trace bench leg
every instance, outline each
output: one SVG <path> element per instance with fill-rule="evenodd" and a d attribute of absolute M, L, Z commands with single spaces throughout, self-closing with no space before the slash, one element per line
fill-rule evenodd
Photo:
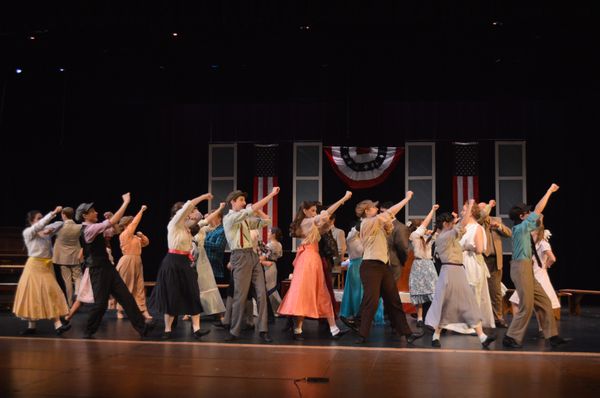
<path fill-rule="evenodd" d="M 581 310 L 580 305 L 583 295 L 577 294 L 572 294 L 574 295 L 568 297 L 569 311 L 571 315 L 580 315 Z"/>

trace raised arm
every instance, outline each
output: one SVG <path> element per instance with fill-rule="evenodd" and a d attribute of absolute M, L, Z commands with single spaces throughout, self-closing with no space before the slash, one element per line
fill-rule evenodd
<path fill-rule="evenodd" d="M 398 212 L 412 199 L 413 195 L 414 195 L 412 191 L 407 191 L 406 196 L 403 200 L 397 203 L 387 210 L 387 212 L 391 214 L 394 218 Z"/>
<path fill-rule="evenodd" d="M 556 192 L 559 188 L 559 186 L 553 183 L 542 198 L 540 200 L 537 204 L 534 210 L 535 213 L 539 215 L 542 214 L 543 211 L 546 206 L 549 199 L 552 193 Z"/>
<path fill-rule="evenodd" d="M 420 226 L 424 226 L 426 228 L 430 223 L 432 219 L 435 212 L 439 209 L 439 205 L 438 204 L 434 204 L 426 217 L 422 222 L 420 225 Z"/>
<path fill-rule="evenodd" d="M 128 233 L 132 235 L 133 235 L 139 224 L 141 220 L 143 213 L 147 210 L 147 206 L 146 205 L 142 205 L 141 209 L 139 211 L 133 219 L 131 223 L 127 226 L 126 231 Z"/>
<path fill-rule="evenodd" d="M 255 212 L 260 209 L 261 209 L 275 196 L 279 193 L 280 189 L 280 187 L 273 187 L 273 189 L 271 193 L 266 196 L 262 199 L 255 203 L 251 206 L 252 211 Z"/>
<path fill-rule="evenodd" d="M 348 200 L 350 199 L 352 195 L 352 191 L 346 191 L 345 195 L 339 200 L 326 209 L 326 210 L 329 215 L 333 214 L 336 210 Z"/>
<path fill-rule="evenodd" d="M 184 204 L 184 207 L 177 212 L 172 218 L 171 223 L 176 224 L 186 220 L 187 217 L 200 202 L 207 200 L 211 200 L 214 196 L 210 193 L 206 193 L 195 198 L 190 200 Z"/>
<path fill-rule="evenodd" d="M 53 211 L 47 214 L 41 219 L 23 231 L 23 236 L 27 239 L 32 239 L 38 233 L 45 229 L 49 222 L 58 214 L 62 211 L 62 206 L 57 206 Z"/>
<path fill-rule="evenodd" d="M 123 202 L 121 206 L 113 216 L 109 220 L 112 225 L 117 225 L 120 220 L 123 216 L 130 202 L 131 198 L 130 194 L 129 192 L 122 195 Z"/>
<path fill-rule="evenodd" d="M 211 213 L 203 219 L 209 224 L 212 224 L 212 221 L 217 218 L 218 218 L 219 212 L 222 212 L 227 203 L 224 202 L 220 202 L 219 208 Z"/>
<path fill-rule="evenodd" d="M 462 218 L 460 221 L 461 226 L 464 228 L 468 223 L 469 218 L 471 218 L 467 216 L 470 215 L 472 211 L 472 208 L 474 204 L 474 199 L 469 199 L 467 206 L 463 214 L 462 213 Z"/>

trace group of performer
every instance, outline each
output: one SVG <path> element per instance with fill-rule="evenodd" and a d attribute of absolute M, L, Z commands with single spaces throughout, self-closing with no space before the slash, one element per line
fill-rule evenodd
<path fill-rule="evenodd" d="M 367 342 L 373 322 L 382 324 L 386 313 L 392 328 L 411 344 L 429 328 L 433 331 L 432 347 L 441 347 L 440 338 L 443 329 L 476 335 L 485 349 L 497 338 L 490 329 L 507 326 L 502 309 L 502 237 L 512 237 L 513 251 L 510 272 L 515 287 L 513 319 L 503 340 L 503 347 L 520 348 L 534 308 L 543 335 L 555 347 L 568 341 L 558 335 L 553 309 L 557 301 L 546 270 L 555 260 L 541 221 L 548 199 L 559 187 L 553 183 L 534 209 L 522 204 L 511 208 L 512 231 L 490 213 L 496 202 L 474 204 L 472 199 L 465 203 L 460 214 L 443 213 L 434 218 L 439 206 L 434 204 L 424 220 L 412 220 L 409 227 L 397 220 L 396 215 L 414 196 L 410 190 L 400 202 L 382 204 L 369 200 L 360 201 L 355 208 L 357 221 L 344 240 L 344 232 L 335 227 L 335 212 L 353 197 L 349 191 L 331 206 L 323 207 L 317 202 L 302 202 L 289 229 L 291 238 L 300 240 L 293 263 L 294 268 L 289 288 L 282 300 L 277 290 L 277 260 L 282 256 L 281 233 L 262 210 L 279 192 L 279 187 L 252 205 L 246 203 L 246 193 L 238 190 L 231 192 L 220 206 L 203 216 L 196 208 L 200 203 L 213 198 L 210 192 L 174 205 L 167 228 L 168 251 L 159 268 L 155 287 L 146 303 L 141 252 L 151 241 L 137 229 L 147 208 L 143 205 L 135 216 L 124 216 L 131 199 L 129 192 L 123 195 L 121 207 L 100 221 L 93 203 L 82 203 L 76 209 L 57 207 L 45 216 L 39 211 L 29 211 L 23 235 L 29 256 L 17 288 L 13 310 L 16 316 L 29 322 L 22 334 L 35 334 L 37 320 L 51 319 L 58 336 L 69 330 L 71 320 L 82 304 L 90 304 L 84 336 L 91 339 L 99 327 L 112 296 L 117 302 L 117 318 L 127 318 L 142 338 L 156 325 L 151 313 L 163 315 L 164 323 L 163 339 L 171 339 L 178 317 L 191 318 L 192 336 L 199 340 L 211 330 L 201 328 L 201 315 L 213 315 L 218 318 L 217 325 L 229 331 L 225 341 L 237 341 L 248 327 L 256 327 L 262 341 L 270 344 L 269 319 L 275 316 L 288 317 L 293 340 L 304 340 L 303 327 L 306 318 L 326 320 L 332 339 L 339 339 L 351 329 L 358 333 L 357 344 Z M 397 287 L 397 280 L 410 252 L 414 255 L 409 281 L 410 299 L 417 309 L 417 333 L 409 327 Z M 342 261 L 346 246 L 349 256 L 348 269 L 340 314 L 335 313 L 331 269 Z M 232 272 L 227 300 L 223 301 L 214 277 L 223 278 L 226 243 L 231 251 L 228 269 Z M 111 238 L 118 235 L 122 255 L 115 267 L 110 242 Z M 65 287 L 63 292 L 55 276 L 53 264 L 60 268 Z M 261 229 L 271 227 L 268 243 L 260 241 Z M 350 329 L 340 329 L 337 324 L 338 316 Z M 50 223 L 60 213 L 62 221 Z M 438 276 L 435 261 L 441 265 Z M 257 306 L 255 318 L 252 298 Z"/>

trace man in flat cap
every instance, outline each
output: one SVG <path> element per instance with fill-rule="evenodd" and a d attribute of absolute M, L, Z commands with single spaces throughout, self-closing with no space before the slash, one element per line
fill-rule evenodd
<path fill-rule="evenodd" d="M 130 193 L 122 195 L 123 203 L 117 212 L 111 217 L 100 223 L 98 221 L 98 214 L 93 203 L 81 203 L 76 210 L 76 221 L 83 221 L 80 240 L 83 250 L 85 266 L 89 268 L 89 273 L 92 286 L 94 301 L 93 306 L 89 314 L 84 336 L 91 339 L 99 327 L 108 305 L 109 296 L 112 295 L 123 306 L 124 310 L 133 326 L 141 337 L 145 337 L 152 327 L 153 323 L 146 323 L 144 318 L 137 305 L 134 298 L 109 259 L 103 234 L 106 230 L 119 223 L 130 201 Z"/>

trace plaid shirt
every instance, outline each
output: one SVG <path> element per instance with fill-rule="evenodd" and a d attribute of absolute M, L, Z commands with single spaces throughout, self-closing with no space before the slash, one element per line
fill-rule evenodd
<path fill-rule="evenodd" d="M 212 231 L 208 232 L 205 237 L 204 246 L 206 253 L 216 278 L 224 278 L 225 274 L 225 270 L 223 262 L 225 249 L 227 243 L 224 231 L 223 225 L 220 225 Z"/>

